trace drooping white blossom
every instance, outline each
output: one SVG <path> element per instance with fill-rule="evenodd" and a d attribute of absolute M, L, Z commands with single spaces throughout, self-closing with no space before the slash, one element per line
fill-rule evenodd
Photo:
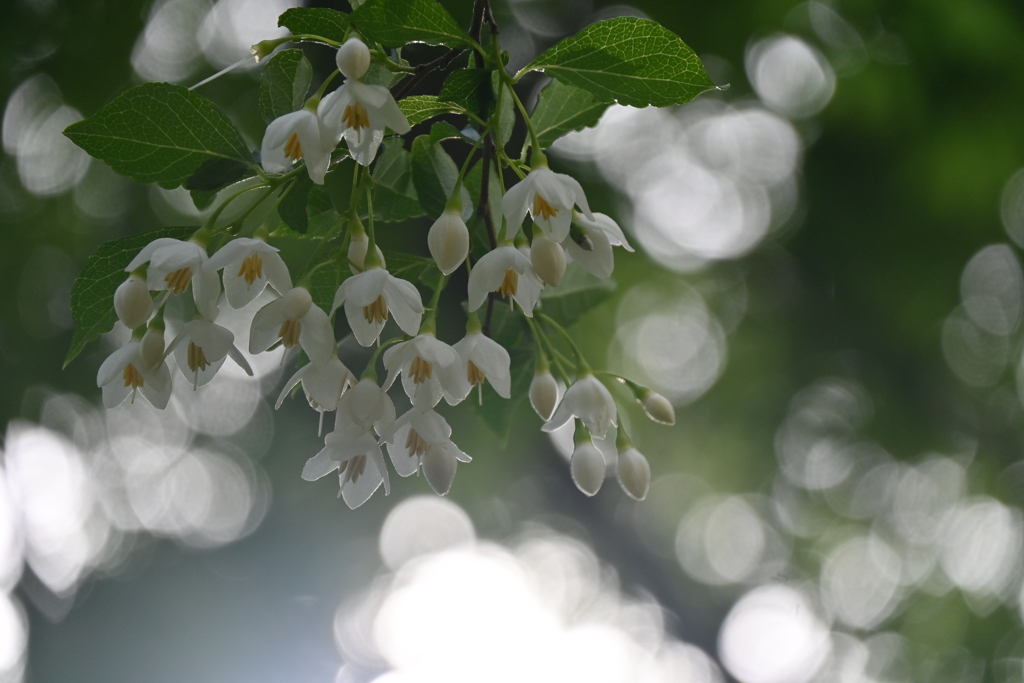
<path fill-rule="evenodd" d="M 606 473 L 606 464 L 604 456 L 601 452 L 593 443 L 588 434 L 583 438 L 578 440 L 571 457 L 570 466 L 571 475 L 574 482 L 580 490 L 588 496 L 594 496 L 602 486 Z"/>
<path fill-rule="evenodd" d="M 350 262 L 350 269 L 353 275 L 357 275 L 365 270 L 365 260 L 369 247 L 369 239 L 365 231 L 352 233 L 348 248 L 347 257 Z M 380 263 L 380 267 L 386 269 L 386 263 L 384 255 L 379 246 L 375 246 L 375 250 Z"/>
<path fill-rule="evenodd" d="M 182 373 L 192 384 L 194 389 L 211 381 L 229 355 L 249 376 L 253 374 L 252 369 L 240 351 L 234 344 L 234 336 L 231 331 L 205 318 L 200 318 L 185 323 L 182 330 L 167 347 L 166 353 L 173 353 L 177 366 Z"/>
<path fill-rule="evenodd" d="M 355 382 L 355 377 L 337 357 L 335 353 L 323 367 L 310 363 L 298 369 L 286 383 L 275 404 L 275 409 L 279 409 L 287 396 L 300 382 L 309 405 L 320 413 L 322 422 L 323 413 L 335 410 L 347 387 Z"/>
<path fill-rule="evenodd" d="M 457 447 L 450 439 L 451 429 L 443 417 L 431 410 L 424 413 L 414 407 L 396 420 L 394 434 L 387 440 L 387 450 L 397 473 L 404 477 L 410 476 L 422 467 L 423 473 L 431 487 L 440 495 L 445 495 L 449 490 L 455 474 L 458 460 L 467 464 L 472 459 Z"/>
<path fill-rule="evenodd" d="M 378 340 L 390 312 L 401 329 L 412 336 L 418 331 L 424 310 L 419 292 L 410 282 L 395 277 L 382 268 L 370 268 L 345 280 L 336 293 L 331 313 L 343 305 L 348 322 L 357 341 L 364 346 L 369 346 Z"/>
<path fill-rule="evenodd" d="M 617 413 L 614 400 L 606 387 L 593 374 L 583 374 L 567 390 L 563 398 L 551 418 L 541 429 L 549 433 L 560 427 L 574 417 L 578 417 L 595 438 L 604 438 L 610 426 L 617 425 Z"/>
<path fill-rule="evenodd" d="M 565 251 L 560 244 L 543 235 L 534 236 L 530 249 L 530 259 L 533 269 L 543 282 L 554 287 L 559 285 L 565 273 L 567 263 Z"/>
<path fill-rule="evenodd" d="M 545 370 L 534 374 L 529 390 L 529 396 L 531 405 L 540 418 L 545 421 L 550 420 L 558 402 L 558 384 L 550 372 Z"/>
<path fill-rule="evenodd" d="M 642 404 L 647 415 L 653 420 L 662 424 L 673 425 L 675 422 L 675 413 L 672 404 L 662 395 L 650 390 L 643 399 Z"/>
<path fill-rule="evenodd" d="M 279 339 L 286 349 L 299 345 L 315 365 L 322 367 L 330 361 L 334 350 L 334 331 L 327 314 L 313 303 L 309 291 L 302 287 L 294 287 L 280 298 L 265 305 L 255 314 L 250 328 L 249 353 L 256 354 L 265 351 Z"/>
<path fill-rule="evenodd" d="M 146 323 L 154 309 L 152 297 L 144 279 L 132 273 L 116 290 L 114 296 L 114 309 L 120 321 L 129 329 L 133 329 Z"/>
<path fill-rule="evenodd" d="M 622 489 L 631 497 L 637 500 L 644 500 L 648 492 L 651 478 L 650 466 L 646 458 L 635 448 L 631 446 L 618 452 L 616 469 L 618 480 Z"/>
<path fill-rule="evenodd" d="M 214 270 L 224 269 L 223 281 L 226 298 L 233 309 L 241 309 L 257 298 L 264 290 L 268 283 L 282 296 L 292 288 L 291 276 L 286 265 L 278 253 L 278 249 L 268 244 L 264 240 L 252 238 L 237 238 L 225 245 L 212 256 L 206 264 L 206 268 Z"/>
<path fill-rule="evenodd" d="M 475 386 L 481 386 L 486 379 L 498 394 L 505 399 L 510 398 L 511 377 L 510 372 L 510 357 L 508 351 L 497 342 L 478 331 L 468 333 L 452 347 L 458 354 L 460 359 L 460 369 L 467 381 L 464 386 L 467 393 Z"/>
<path fill-rule="evenodd" d="M 507 222 L 507 237 L 512 238 L 521 226 L 524 217 L 529 212 L 534 221 L 548 237 L 557 242 L 563 241 L 569 233 L 574 204 L 588 217 L 592 216 L 587 199 L 581 185 L 571 176 L 551 171 L 546 165 L 536 166 L 525 178 L 508 190 L 502 199 L 502 212 Z"/>
<path fill-rule="evenodd" d="M 501 245 L 484 255 L 474 266 L 468 279 L 468 308 L 471 312 L 480 308 L 491 291 L 497 291 L 504 297 L 510 297 L 519 304 L 526 315 L 531 317 L 543 287 L 543 283 L 533 270 L 529 257 L 512 245 Z"/>
<path fill-rule="evenodd" d="M 398 343 L 384 352 L 383 361 L 389 373 L 383 387 L 388 390 L 400 374 L 403 388 L 417 410 L 426 411 L 434 407 L 443 397 L 449 404 L 454 405 L 461 401 L 469 392 L 469 387 L 462 368 L 459 355 L 451 346 L 438 340 L 431 334 L 420 334 L 410 340 Z"/>
<path fill-rule="evenodd" d="M 195 242 L 166 238 L 158 238 L 146 245 L 126 267 L 125 272 L 134 272 L 147 262 L 147 287 L 154 291 L 169 291 L 175 294 L 183 293 L 191 284 L 196 308 L 205 317 L 212 320 L 219 314 L 220 279 L 215 271 L 203 268 L 208 259 L 205 248 Z"/>
<path fill-rule="evenodd" d="M 171 379 L 168 367 L 161 357 L 153 364 L 147 363 L 143 353 L 143 342 L 134 339 L 115 351 L 101 364 L 97 374 L 97 386 L 102 388 L 104 406 L 109 409 L 118 406 L 130 397 L 133 403 L 137 393 L 141 393 L 146 400 L 159 410 L 166 407 L 171 393 Z"/>
<path fill-rule="evenodd" d="M 322 185 L 330 163 L 331 154 L 338 141 L 322 130 L 320 119 L 313 111 L 305 108 L 280 116 L 269 124 L 264 135 L 261 148 L 261 162 L 265 171 L 269 173 L 283 173 L 288 171 L 294 163 L 302 158 L 305 162 L 310 179 L 315 183 Z"/>
<path fill-rule="evenodd" d="M 585 248 L 570 235 L 562 243 L 572 261 L 577 263 L 584 269 L 597 277 L 604 278 L 610 277 L 614 268 L 613 246 L 620 246 L 630 252 L 635 251 L 628 243 L 621 229 L 615 221 L 607 215 L 595 212 L 592 220 L 575 212 L 573 220 L 584 229 L 586 239 Z"/>
<path fill-rule="evenodd" d="M 444 275 L 448 275 L 457 269 L 466 259 L 469 249 L 469 234 L 468 229 L 458 209 L 446 209 L 432 225 L 428 233 L 428 246 L 430 253 L 438 267 Z"/>

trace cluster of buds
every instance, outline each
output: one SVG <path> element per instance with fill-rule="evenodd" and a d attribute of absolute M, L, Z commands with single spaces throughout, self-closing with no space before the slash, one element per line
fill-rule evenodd
<path fill-rule="evenodd" d="M 577 486 L 588 495 L 596 494 L 605 477 L 607 463 L 591 438 L 606 439 L 617 428 L 617 475 L 625 492 L 641 500 L 649 489 L 650 469 L 646 459 L 632 445 L 618 417 L 617 403 L 605 383 L 627 386 L 653 420 L 671 424 L 675 416 L 670 402 L 648 389 L 608 373 L 593 373 L 567 332 L 552 319 L 536 312 L 544 287 L 558 287 L 571 261 L 601 279 L 612 275 L 614 245 L 632 251 L 619 226 L 607 215 L 592 212 L 581 184 L 571 177 L 551 170 L 543 153 L 535 144 L 528 174 L 514 166 L 521 179 L 501 199 L 503 224 L 492 249 L 471 262 L 469 230 L 462 216 L 462 170 L 445 210 L 429 229 L 426 244 L 442 276 L 427 307 L 416 285 L 390 273 L 375 240 L 372 211 L 365 229 L 354 204 L 344 222 L 347 264 L 352 273 L 338 288 L 329 311 L 315 304 L 304 279 L 294 286 L 289 269 L 261 227 L 252 238 L 203 227 L 186 242 L 162 237 L 144 247 L 125 269 L 129 276 L 113 296 L 117 316 L 133 332 L 131 341 L 104 361 L 96 378 L 108 408 L 140 394 L 159 409 L 167 405 L 171 388 L 170 357 L 194 390 L 210 381 L 229 357 L 251 375 L 252 371 L 229 330 L 217 323 L 223 298 L 234 310 L 246 307 L 269 286 L 278 296 L 255 313 L 250 326 L 248 352 L 254 355 L 276 348 L 301 349 L 309 361 L 286 382 L 276 407 L 300 385 L 309 405 L 321 414 L 334 411 L 334 429 L 324 437 L 324 447 L 306 463 L 301 476 L 311 481 L 337 471 L 341 497 L 355 509 L 381 487 L 390 492 L 390 479 L 382 448 L 386 449 L 395 472 L 404 477 L 421 471 L 432 488 L 441 496 L 450 490 L 458 464 L 471 459 L 452 442 L 450 426 L 436 408 L 441 401 L 457 405 L 487 381 L 504 400 L 511 397 L 510 353 L 484 333 L 477 312 L 489 298 L 505 297 L 514 309 L 517 303 L 534 335 L 537 369 L 529 390 L 530 401 L 549 433 L 575 419 L 576 446 L 570 469 Z M 323 183 L 335 148 L 344 140 L 348 155 L 365 168 L 372 163 L 387 127 L 400 135 L 411 127 L 387 89 L 361 82 L 371 63 L 371 52 L 359 38 L 353 36 L 339 48 L 335 61 L 346 80 L 337 90 L 271 122 L 263 138 L 261 163 L 269 176 L 289 172 L 292 165 L 302 160 L 313 182 Z M 436 312 L 446 277 L 464 265 L 469 270 L 466 297 L 468 313 L 465 337 L 451 345 L 436 338 Z M 341 309 L 354 338 L 362 347 L 377 347 L 363 372 L 357 377 L 338 357 L 334 318 Z M 163 311 L 168 298 L 190 290 L 196 314 L 165 347 Z M 399 417 L 388 393 L 398 377 L 412 407 Z M 541 329 L 543 325 L 563 336 L 575 355 L 574 367 Z M 389 320 L 404 334 L 380 341 Z M 553 362 L 566 389 L 563 398 L 550 368 Z M 521 230 L 527 214 L 532 217 L 532 236 Z M 208 249 L 214 236 L 228 239 L 215 250 Z M 384 382 L 378 382 L 377 361 L 387 370 Z M 357 173 L 352 195 L 373 189 L 359 185 Z"/>

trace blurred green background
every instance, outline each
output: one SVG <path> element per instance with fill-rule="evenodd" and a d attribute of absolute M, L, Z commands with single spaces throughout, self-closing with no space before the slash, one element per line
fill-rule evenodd
<path fill-rule="evenodd" d="M 593 20 L 628 14 L 651 17 L 678 34 L 702 57 L 714 81 L 732 86 L 673 111 L 610 109 L 599 126 L 556 144 L 551 165 L 582 179 L 595 209 L 617 217 L 638 253 L 616 252 L 617 293 L 571 328 L 593 362 L 651 384 L 676 403 L 676 426 L 652 425 L 634 408 L 624 415 L 655 476 L 648 501 L 633 502 L 609 479 L 593 500 L 575 491 L 565 458 L 522 402 L 507 445 L 466 405 L 447 411 L 457 444 L 475 460 L 459 468 L 448 505 L 409 496 L 430 493 L 422 477 L 399 481 L 355 512 L 336 499 L 334 481 L 302 482 L 301 465 L 320 448 L 315 414 L 297 399 L 271 410 L 282 380 L 275 358 L 251 381 L 230 372 L 195 397 L 180 391 L 167 417 L 140 410 L 101 411 L 94 373 L 115 342 L 101 339 L 62 371 L 71 332 L 70 291 L 75 276 L 98 243 L 153 227 L 201 221 L 185 194 L 136 185 L 83 155 L 59 131 L 143 79 L 191 84 L 244 56 L 247 45 L 272 35 L 288 0 L 6 1 L 0 33 L 0 90 L 4 108 L 0 187 L 0 421 L 7 425 L 0 525 L 0 680 L 270 681 L 451 680 L 738 680 L 750 683 L 821 681 L 1024 681 L 1022 404 L 1018 385 L 1024 293 L 1019 251 L 1024 231 L 1024 4 L 1007 0 L 637 2 L 617 6 L 595 0 L 499 0 L 493 6 L 514 67 Z M 259 147 L 258 69 L 240 69 L 202 88 Z M 462 334 L 454 300 L 441 320 L 450 343 Z M 333 56 L 315 45 L 306 51 L 323 77 Z M 442 3 L 467 25 L 472 2 Z M 538 601 L 532 613 L 509 596 L 521 588 Z M 530 76 L 522 91 L 532 97 L 544 79 Z M 442 549 L 475 537 L 458 555 Z M 346 348 L 355 369 L 366 357 Z"/>

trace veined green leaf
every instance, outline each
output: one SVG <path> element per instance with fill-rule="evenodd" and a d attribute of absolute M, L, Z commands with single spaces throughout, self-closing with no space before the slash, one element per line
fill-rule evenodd
<path fill-rule="evenodd" d="M 320 263 L 313 266 L 309 280 L 309 290 L 314 304 L 326 312 L 330 312 L 338 288 L 351 274 L 344 253 L 339 248 L 330 251 Z"/>
<path fill-rule="evenodd" d="M 385 143 L 385 150 L 378 158 L 373 168 L 372 177 L 374 181 L 374 218 L 387 222 L 396 222 L 423 215 L 412 175 L 412 155 L 405 150 L 400 139 Z"/>
<path fill-rule="evenodd" d="M 472 40 L 442 5 L 434 0 L 366 0 L 350 16 L 351 23 L 367 37 L 387 47 L 400 47 L 411 42 L 419 42 L 456 48 L 464 48 L 472 46 Z"/>
<path fill-rule="evenodd" d="M 174 226 L 155 229 L 102 244 L 89 258 L 74 283 L 71 295 L 71 311 L 75 329 L 69 350 L 64 362 L 64 368 L 83 350 L 87 343 L 112 329 L 117 320 L 113 305 L 113 297 L 117 288 L 128 276 L 124 269 L 144 246 L 159 238 L 187 239 L 197 230 L 197 226 Z"/>
<path fill-rule="evenodd" d="M 424 135 L 416 138 L 413 143 L 412 156 L 412 178 L 420 204 L 427 215 L 435 219 L 440 216 L 455 187 L 459 170 L 455 163 L 439 143 L 432 140 L 430 135 Z M 460 196 L 463 205 L 462 214 L 464 221 L 472 216 L 473 204 L 468 192 L 463 184 Z"/>
<path fill-rule="evenodd" d="M 307 209 L 307 204 L 310 192 L 314 184 L 307 174 L 302 174 L 296 178 L 278 206 L 278 213 L 283 221 L 292 229 L 299 233 L 306 234 L 309 224 Z"/>
<path fill-rule="evenodd" d="M 543 71 L 566 84 L 587 90 L 601 100 L 640 107 L 682 104 L 715 87 L 696 54 L 677 36 L 654 21 L 632 17 L 621 17 L 595 23 L 550 48 L 521 70 L 520 74 L 535 70 Z"/>
<path fill-rule="evenodd" d="M 461 69 L 453 72 L 447 77 L 438 96 L 438 100 L 455 104 L 485 120 L 491 115 L 495 101 L 495 92 L 491 82 L 491 71 L 483 69 Z"/>
<path fill-rule="evenodd" d="M 123 93 L 90 117 L 67 128 L 64 134 L 91 155 L 104 161 L 117 172 L 143 183 L 155 182 L 167 188 L 177 187 L 188 180 L 206 162 L 221 160 L 251 162 L 251 157 L 245 143 L 233 123 L 209 100 L 183 87 L 167 83 L 143 83 Z"/>
<path fill-rule="evenodd" d="M 611 297 L 615 292 L 617 285 L 613 279 L 600 279 L 576 266 L 571 266 L 566 272 L 562 282 L 557 288 L 546 288 L 540 297 L 541 310 L 565 327 L 570 326 L 591 310 Z"/>
<path fill-rule="evenodd" d="M 297 111 L 303 107 L 312 77 L 312 66 L 300 49 L 287 49 L 276 54 L 262 67 L 259 95 L 259 103 L 261 114 L 265 122 L 269 123 L 280 116 Z"/>
<path fill-rule="evenodd" d="M 456 103 L 442 101 L 434 96 L 411 96 L 398 101 L 398 105 L 406 117 L 410 125 L 414 126 L 436 116 L 447 114 L 466 114 L 465 109 Z"/>
<path fill-rule="evenodd" d="M 585 90 L 568 85 L 553 79 L 541 92 L 531 117 L 532 122 L 542 147 L 547 148 L 557 139 L 567 133 L 595 125 L 609 105 Z"/>
<path fill-rule="evenodd" d="M 295 35 L 305 34 L 319 36 L 341 44 L 344 40 L 349 23 L 349 15 L 345 13 L 331 9 L 319 8 L 291 8 L 279 16 L 278 26 L 286 27 Z"/>

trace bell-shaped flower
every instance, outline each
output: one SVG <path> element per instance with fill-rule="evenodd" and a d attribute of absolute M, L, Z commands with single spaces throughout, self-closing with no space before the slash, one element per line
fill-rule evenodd
<path fill-rule="evenodd" d="M 576 444 L 571 457 L 570 470 L 574 482 L 580 490 L 588 496 L 594 496 L 602 486 L 606 472 L 606 464 L 604 456 L 588 437 Z"/>
<path fill-rule="evenodd" d="M 280 298 L 265 305 L 255 314 L 250 328 L 249 353 L 256 354 L 265 351 L 279 339 L 287 350 L 299 344 L 312 362 L 319 367 L 325 366 L 333 356 L 335 339 L 333 327 L 326 313 L 313 303 L 309 291 L 302 287 L 295 287 L 287 292 Z"/>
<path fill-rule="evenodd" d="M 531 214 L 534 221 L 548 237 L 557 242 L 563 241 L 569 233 L 574 205 L 578 205 L 581 211 L 588 217 L 592 216 L 585 194 L 579 182 L 570 176 L 552 171 L 545 165 L 537 165 L 525 178 L 508 190 L 502 199 L 502 212 L 507 222 L 508 236 L 514 236 L 519 229 L 527 212 Z"/>
<path fill-rule="evenodd" d="M 432 409 L 443 397 L 452 406 L 461 401 L 469 392 L 468 383 L 465 378 L 458 353 L 449 345 L 436 339 L 432 334 L 421 334 L 408 341 L 398 343 L 384 352 L 383 361 L 389 373 L 384 385 L 385 390 L 390 388 L 397 376 L 401 374 L 403 388 L 416 410 L 425 411 Z"/>
<path fill-rule="evenodd" d="M 131 330 L 146 323 L 153 311 L 153 299 L 144 279 L 132 273 L 116 290 L 114 296 L 114 309 L 120 321 Z"/>
<path fill-rule="evenodd" d="M 369 237 L 364 231 L 353 234 L 350 240 L 347 255 L 350 265 L 350 270 L 354 276 L 365 270 L 365 260 L 369 247 Z M 375 250 L 380 263 L 380 267 L 386 269 L 386 263 L 384 255 L 379 246 L 375 246 Z"/>
<path fill-rule="evenodd" d="M 165 355 L 173 352 L 177 364 L 181 372 L 192 384 L 194 389 L 211 381 L 229 355 L 249 376 L 253 374 L 252 369 L 240 351 L 234 344 L 234 334 L 227 329 L 205 318 L 198 318 L 184 324 L 182 331 L 176 336 L 168 346 Z"/>
<path fill-rule="evenodd" d="M 363 346 L 369 346 L 378 340 L 390 312 L 401 329 L 412 336 L 418 331 L 424 310 L 419 292 L 410 282 L 391 276 L 384 268 L 370 268 L 347 279 L 338 288 L 330 314 L 344 304 L 345 314 L 356 340 Z"/>
<path fill-rule="evenodd" d="M 608 389 L 593 374 L 582 374 L 567 390 L 563 398 L 551 418 L 542 428 L 545 432 L 554 431 L 574 417 L 578 417 L 596 438 L 604 438 L 610 426 L 617 425 L 617 413 L 614 401 Z"/>
<path fill-rule="evenodd" d="M 621 246 L 629 252 L 635 251 L 628 243 L 621 229 L 613 219 L 603 213 L 593 213 L 593 220 L 574 212 L 573 221 L 583 228 L 578 238 L 574 231 L 562 242 L 572 261 L 577 263 L 588 272 L 600 278 L 608 278 L 612 273 L 614 266 L 613 246 Z"/>
<path fill-rule="evenodd" d="M 257 298 L 264 290 L 268 283 L 282 296 L 292 288 L 291 278 L 287 267 L 278 253 L 278 249 L 268 244 L 264 240 L 251 238 L 237 238 L 226 244 L 208 260 L 205 267 L 214 271 L 224 269 L 223 282 L 227 301 L 233 309 L 241 309 Z"/>
<path fill-rule="evenodd" d="M 531 317 L 543 287 L 543 283 L 533 270 L 529 257 L 512 245 L 501 245 L 484 255 L 473 267 L 468 280 L 468 310 L 473 311 L 479 309 L 486 299 L 489 292 L 497 291 L 504 297 L 508 297 L 518 303 L 526 315 Z"/>
<path fill-rule="evenodd" d="M 660 394 L 648 390 L 642 399 L 641 403 L 646 413 L 650 419 L 663 424 L 672 425 L 675 423 L 675 415 L 674 408 L 667 398 Z"/>
<path fill-rule="evenodd" d="M 307 108 L 277 117 L 267 126 L 261 146 L 261 164 L 267 173 L 286 173 L 297 160 L 304 159 L 309 176 L 314 183 L 322 185 L 330 163 L 331 154 L 338 141 L 321 130 L 321 123 L 317 114 Z"/>
<path fill-rule="evenodd" d="M 636 448 L 631 446 L 619 450 L 617 460 L 617 477 L 621 487 L 629 496 L 637 500 L 644 500 L 648 492 L 651 478 L 650 466 L 647 460 Z"/>
<path fill-rule="evenodd" d="M 133 272 L 147 262 L 147 285 L 150 290 L 159 291 L 165 290 L 178 295 L 192 285 L 194 301 L 200 314 L 209 319 L 215 319 L 220 311 L 217 304 L 220 294 L 220 280 L 215 271 L 203 268 L 208 259 L 205 248 L 192 241 L 183 241 L 171 238 L 158 238 L 146 245 L 126 267 L 126 272 Z"/>
<path fill-rule="evenodd" d="M 336 61 L 346 80 L 339 88 L 322 99 L 318 107 L 318 116 L 335 145 L 344 136 L 350 154 L 357 163 L 367 167 L 372 162 L 383 138 L 385 128 L 389 128 L 400 135 L 406 133 L 412 128 L 388 89 L 382 86 L 364 84 L 361 80 L 369 66 L 368 49 L 364 55 L 365 44 L 360 48 L 358 39 L 350 38 L 337 54 Z"/>
<path fill-rule="evenodd" d="M 141 393 L 151 405 L 159 409 L 166 408 L 171 392 L 171 379 L 169 370 L 161 354 L 154 363 L 147 363 L 143 341 L 133 339 L 129 343 L 112 353 L 101 365 L 97 374 L 97 386 L 102 388 L 104 406 L 109 409 L 119 405 L 130 396 L 133 404 L 137 393 Z"/>
<path fill-rule="evenodd" d="M 545 421 L 550 420 L 558 402 L 558 395 L 559 391 L 557 382 L 547 369 L 536 373 L 533 378 L 529 390 L 529 397 L 531 405 L 540 418 Z"/>
<path fill-rule="evenodd" d="M 510 357 L 508 351 L 498 343 L 477 330 L 469 333 L 452 347 L 458 353 L 460 360 L 460 369 L 467 381 L 464 387 L 468 393 L 474 385 L 482 388 L 483 381 L 487 380 L 502 398 L 510 398 Z"/>
<path fill-rule="evenodd" d="M 423 473 L 431 487 L 440 495 L 445 495 L 449 490 L 455 474 L 458 460 L 467 464 L 471 459 L 450 440 L 451 428 L 442 416 L 431 410 L 425 413 L 413 408 L 396 420 L 394 434 L 386 440 L 388 452 L 398 474 L 404 477 L 410 476 L 422 467 Z"/>
<path fill-rule="evenodd" d="M 309 405 L 320 413 L 321 425 L 322 429 L 323 413 L 335 410 L 347 387 L 356 381 L 354 376 L 333 353 L 327 364 L 321 367 L 309 362 L 298 370 L 286 383 L 275 404 L 275 409 L 279 409 L 287 395 L 300 383 Z"/>
<path fill-rule="evenodd" d="M 340 495 L 351 509 L 358 507 L 367 501 L 383 483 L 387 495 L 390 491 L 389 477 L 380 446 L 371 433 L 367 432 L 355 433 L 347 432 L 343 429 L 337 429 L 325 437 L 325 447 L 315 456 L 307 461 L 302 472 L 302 478 L 308 481 L 316 480 L 335 470 L 339 470 Z"/>
<path fill-rule="evenodd" d="M 530 249 L 530 258 L 533 269 L 543 282 L 554 287 L 559 285 L 565 273 L 567 263 L 565 251 L 560 244 L 543 235 L 534 236 Z"/>
<path fill-rule="evenodd" d="M 343 429 L 346 433 L 375 431 L 380 438 L 387 439 L 393 434 L 396 417 L 395 409 L 392 401 L 385 390 L 378 386 L 375 380 L 363 378 L 340 398 L 336 415 L 336 430 Z"/>
<path fill-rule="evenodd" d="M 460 212 L 460 208 L 452 208 L 444 211 L 431 227 L 428 233 L 428 245 L 430 253 L 438 267 L 444 275 L 448 275 L 456 270 L 466 259 L 469 249 L 469 232 Z"/>

